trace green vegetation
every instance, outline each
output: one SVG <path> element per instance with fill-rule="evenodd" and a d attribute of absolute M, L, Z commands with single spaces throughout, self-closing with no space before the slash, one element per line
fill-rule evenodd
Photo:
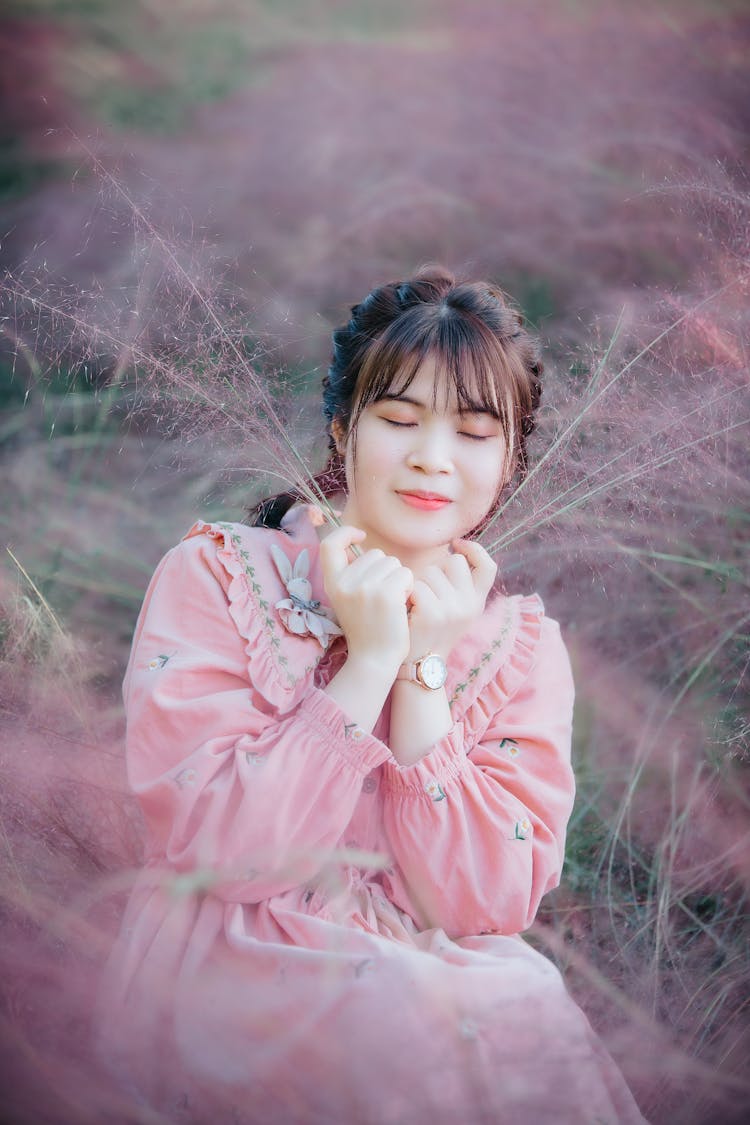
<path fill-rule="evenodd" d="M 324 43 L 403 39 L 418 22 L 424 1 L 408 6 L 389 0 L 376 4 L 360 2 L 328 8 L 293 0 L 238 3 L 183 0 L 154 0 L 150 3 L 114 5 L 107 0 L 11 0 L 10 10 L 21 19 L 56 27 L 60 34 L 56 55 L 63 88 L 73 102 L 104 124 L 115 129 L 169 134 L 186 127 L 192 110 L 230 96 L 235 90 L 261 82 L 277 59 L 278 51 Z M 13 192 L 20 193 L 33 176 L 30 168 L 13 178 Z"/>

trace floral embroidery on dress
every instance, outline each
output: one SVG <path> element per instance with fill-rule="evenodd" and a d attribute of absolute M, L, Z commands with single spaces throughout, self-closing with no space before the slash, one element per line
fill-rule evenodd
<path fill-rule="evenodd" d="M 159 654 L 150 660 L 146 666 L 147 670 L 151 671 L 163 668 L 169 660 L 173 654 Z"/>
<path fill-rule="evenodd" d="M 513 839 L 518 840 L 526 840 L 532 827 L 530 820 L 527 817 L 515 822 Z"/>
<path fill-rule="evenodd" d="M 175 777 L 175 782 L 179 788 L 183 788 L 187 786 L 192 786 L 195 781 L 197 775 L 195 769 L 189 768 L 183 768 Z"/>
<path fill-rule="evenodd" d="M 505 618 L 501 627 L 499 634 L 492 643 L 489 649 L 483 653 L 478 663 L 468 670 L 465 679 L 461 682 L 456 683 L 453 693 L 449 701 L 449 707 L 453 706 L 472 681 L 476 678 L 483 666 L 489 662 L 493 655 L 505 642 L 513 623 L 513 612 L 509 601 L 505 613 Z"/>
<path fill-rule="evenodd" d="M 446 795 L 436 778 L 431 778 L 424 786 L 425 792 L 436 802 L 446 799 Z"/>
<path fill-rule="evenodd" d="M 520 753 L 520 747 L 515 739 L 505 737 L 499 742 L 499 748 L 506 751 L 511 758 L 516 758 Z"/>
<path fill-rule="evenodd" d="M 282 642 L 279 634 L 278 621 L 269 611 L 269 603 L 263 595 L 263 589 L 258 579 L 255 567 L 251 564 L 249 551 L 243 547 L 243 540 L 231 523 L 219 522 L 213 526 L 220 532 L 225 544 L 230 543 L 243 570 L 248 590 L 255 602 L 266 631 L 279 673 L 289 687 L 295 687 L 302 678 L 314 670 L 317 662 L 313 659 L 302 671 L 301 676 L 293 674 L 288 667 L 288 657 L 282 652 Z"/>
<path fill-rule="evenodd" d="M 466 1041 L 473 1041 L 477 1039 L 478 1035 L 478 1028 L 475 1022 L 466 1016 L 459 1024 L 459 1034 L 462 1039 Z"/>
<path fill-rule="evenodd" d="M 357 741 L 361 740 L 364 736 L 364 732 L 358 724 L 354 723 L 344 723 L 344 732 L 345 738 L 351 738 Z"/>
<path fill-rule="evenodd" d="M 257 752 L 251 751 L 245 751 L 245 757 L 247 764 L 253 766 L 257 766 L 262 760 L 263 756 Z"/>
<path fill-rule="evenodd" d="M 271 544 L 270 551 L 276 568 L 290 596 L 274 603 L 285 628 L 294 635 L 302 636 L 313 635 L 325 650 L 328 645 L 330 637 L 342 635 L 342 630 L 333 618 L 332 611 L 312 597 L 312 585 L 307 577 L 309 572 L 309 555 L 306 547 L 299 553 L 293 567 L 284 553 L 276 544 Z"/>

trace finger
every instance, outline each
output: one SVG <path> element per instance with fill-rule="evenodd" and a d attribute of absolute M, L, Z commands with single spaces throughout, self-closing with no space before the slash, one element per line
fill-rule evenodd
<path fill-rule="evenodd" d="M 398 593 L 403 597 L 404 603 L 408 601 L 412 595 L 415 583 L 412 571 L 408 568 L 400 566 L 387 576 L 383 583 L 395 594 Z"/>
<path fill-rule="evenodd" d="M 385 555 L 381 555 L 381 557 L 375 560 L 371 566 L 366 572 L 368 581 L 377 582 L 382 580 L 399 570 L 406 570 L 397 557 Z"/>
<path fill-rule="evenodd" d="M 494 581 L 497 571 L 497 565 L 483 546 L 476 541 L 468 540 L 454 540 L 451 545 L 455 553 L 464 557 L 470 568 L 475 588 L 484 592 L 488 592 Z"/>
<path fill-rule="evenodd" d="M 473 589 L 473 582 L 472 571 L 469 563 L 465 556 L 461 554 L 456 553 L 448 556 L 443 565 L 443 571 L 446 577 L 457 590 L 466 590 Z"/>
<path fill-rule="evenodd" d="M 413 576 L 411 571 L 401 565 L 400 560 L 392 556 L 383 556 L 373 562 L 367 570 L 357 574 L 353 573 L 353 565 L 346 574 L 344 581 L 347 591 L 351 594 L 356 593 L 358 589 L 371 592 L 379 589 L 383 589 L 394 595 L 400 591 L 404 600 L 411 591 L 413 584 Z"/>
<path fill-rule="evenodd" d="M 439 606 L 440 600 L 437 594 L 425 581 L 424 577 L 414 581 L 409 599 L 410 607 L 415 613 L 422 614 L 431 610 L 434 612 Z"/>
<path fill-rule="evenodd" d="M 400 598 L 406 598 L 404 591 L 410 592 L 414 577 L 409 569 L 404 568 L 397 557 L 384 555 L 380 549 L 373 549 L 349 565 L 338 579 L 338 589 L 348 596 L 369 595 L 380 590 L 386 590 L 389 597 L 401 591 Z M 392 577 L 400 572 L 400 577 L 392 581 Z"/>
<path fill-rule="evenodd" d="M 450 597 L 455 591 L 455 587 L 451 579 L 440 566 L 430 566 L 421 574 L 421 580 L 425 585 L 431 589 L 438 599 L 442 599 Z"/>
<path fill-rule="evenodd" d="M 352 560 L 347 568 L 345 577 L 347 585 L 352 588 L 359 584 L 373 573 L 375 569 L 387 558 L 382 550 L 376 548 L 364 552 Z M 391 568 L 400 565 L 398 561 L 394 559 L 390 565 Z"/>
<path fill-rule="evenodd" d="M 476 569 L 488 566 L 497 566 L 487 551 L 480 543 L 475 540 L 463 539 L 456 539 L 451 542 L 452 550 L 466 559 L 472 569 Z"/>
<path fill-rule="evenodd" d="M 366 534 L 363 530 L 350 525 L 344 525 L 329 533 L 322 541 L 320 547 L 320 557 L 325 579 L 338 578 L 341 574 L 350 564 L 350 555 L 349 550 L 354 544 L 358 544 L 365 538 Z"/>

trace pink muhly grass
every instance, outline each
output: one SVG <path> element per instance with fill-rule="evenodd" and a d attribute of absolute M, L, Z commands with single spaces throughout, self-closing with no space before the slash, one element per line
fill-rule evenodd
<path fill-rule="evenodd" d="M 43 188 L 29 207 L 16 207 L 5 248 L 14 269 L 4 283 L 2 328 L 28 399 L 9 440 L 6 580 L 3 588 L 2 695 L 6 781 L 0 806 L 4 972 L 2 1050 L 15 1066 L 19 1120 L 150 1119 L 145 1110 L 118 1102 L 85 1045 L 94 975 L 118 918 L 117 904 L 140 861 L 138 815 L 126 793 L 116 692 L 142 590 L 156 559 L 206 507 L 240 516 L 246 502 L 299 481 L 322 457 L 320 425 L 310 421 L 330 328 L 371 285 L 436 257 L 492 277 L 541 307 L 549 364 L 530 478 L 487 534 L 509 590 L 539 588 L 566 631 L 579 683 L 575 749 L 580 786 L 562 887 L 547 899 L 531 937 L 553 956 L 632 1083 L 650 1120 L 694 1123 L 742 1120 L 750 1100 L 742 1063 L 747 1054 L 748 708 L 747 196 L 741 168 L 746 92 L 735 59 L 747 40 L 745 19 L 692 4 L 661 19 L 650 5 L 599 4 L 576 15 L 548 4 L 443 5 L 402 42 L 297 39 L 293 50 L 278 49 L 261 83 L 196 114 L 189 134 L 168 140 L 131 136 L 130 157 L 110 132 L 94 145 L 68 142 L 81 165 L 68 193 Z"/>
<path fill-rule="evenodd" d="M 578 757 L 583 797 L 571 830 L 570 882 L 548 900 L 531 935 L 556 958 L 654 1118 L 671 1113 L 687 1080 L 702 1090 L 694 1120 L 744 1093 L 733 1066 L 744 1032 L 734 997 L 746 972 L 739 952 L 748 852 L 747 833 L 731 786 L 743 762 L 742 729 L 715 730 L 715 755 L 706 754 L 706 736 L 723 711 L 747 698 L 746 662 L 737 646 L 749 630 L 748 581 L 739 552 L 745 533 L 727 528 L 727 512 L 747 510 L 747 393 L 733 283 L 703 300 L 667 299 L 639 325 L 635 310 L 568 388 L 562 357 L 551 363 L 537 448 L 544 451 L 487 536 L 511 589 L 531 572 L 566 625 L 579 679 Z M 61 940 L 76 965 L 83 948 L 104 950 L 112 920 L 109 893 L 127 885 L 137 852 L 132 831 L 138 820 L 122 791 L 80 772 L 80 755 L 101 741 L 86 718 L 96 713 L 96 692 L 86 685 L 86 657 L 66 660 L 70 685 L 46 662 L 29 682 L 17 679 L 34 644 L 5 649 L 11 729 L 28 729 L 30 774 L 21 773 L 9 791 L 6 836 L 23 840 L 34 825 L 45 825 L 34 846 L 43 857 L 9 846 L 18 879 L 7 890 L 8 908 L 26 933 L 37 932 L 36 955 L 43 956 L 48 940 Z M 303 422 L 292 396 L 260 397 L 262 350 L 254 355 L 251 379 L 226 303 L 191 284 L 173 326 L 152 339 L 91 324 L 90 310 L 66 306 L 13 282 L 14 338 L 41 349 L 28 367 L 33 398 L 51 372 L 87 338 L 90 364 L 112 350 L 115 379 L 102 386 L 130 430 L 104 439 L 126 445 L 166 431 L 171 442 L 213 455 L 205 440 L 216 435 L 284 485 L 294 482 L 301 460 L 285 464 L 290 422 Z M 59 645 L 66 632 L 14 552 L 27 609 L 43 616 Z M 34 975 L 34 990 L 62 990 L 62 1002 L 84 1012 L 92 997 L 71 968 L 67 983 Z M 82 1040 L 77 1061 L 67 1056 L 56 1080 L 65 1090 L 76 1067 L 95 1067 Z M 68 742 L 50 775 L 34 741 Z M 32 713 L 32 702 L 45 677 L 55 719 Z M 198 873 L 179 893 L 197 893 L 224 872 Z M 156 303 L 167 303 L 181 291 L 172 277 Z M 39 1034 L 34 1024 L 20 1021 L 10 1037 Z M 16 968 L 23 963 L 24 940 L 9 943 Z M 572 955 L 565 941 L 583 942 L 586 956 Z M 56 856 L 43 879 L 46 846 Z M 57 343 L 48 360 L 40 346 L 45 340 Z M 197 307 L 210 329 L 192 324 Z M 657 1048 L 661 1062 L 657 1082 L 652 1063 Z M 121 836 L 106 844 L 113 822 Z M 120 741 L 114 712 L 114 747 Z"/>

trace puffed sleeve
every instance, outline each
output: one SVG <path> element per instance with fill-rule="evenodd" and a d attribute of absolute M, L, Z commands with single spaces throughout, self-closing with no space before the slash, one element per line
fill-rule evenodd
<path fill-rule="evenodd" d="M 249 660 L 246 639 L 240 636 L 230 612 L 225 578 L 211 539 L 201 536 L 182 542 L 163 559 L 148 590 L 139 620 L 125 683 L 127 763 L 130 783 L 144 810 L 153 843 L 151 862 L 197 875 L 213 893 L 233 902 L 257 902 L 302 883 L 318 871 L 345 829 L 361 791 L 363 777 L 389 755 L 386 745 L 356 727 L 326 693 L 310 685 L 284 711 L 271 705 L 262 690 L 263 659 Z"/>
<path fill-rule="evenodd" d="M 570 762 L 573 686 L 569 660 L 557 623 L 545 617 L 540 622 L 529 671 L 508 699 L 504 668 L 484 689 L 472 712 L 486 715 L 476 742 L 468 720 L 456 723 L 451 733 L 417 764 L 404 768 L 386 765 L 385 825 L 395 865 L 389 876 L 389 891 L 396 904 L 412 915 L 420 928 L 441 927 L 453 938 L 488 932 L 518 934 L 532 923 L 542 896 L 558 883 L 563 861 L 566 828 L 574 798 L 574 782 Z M 495 711 L 487 710 L 492 701 L 499 705 Z"/>

